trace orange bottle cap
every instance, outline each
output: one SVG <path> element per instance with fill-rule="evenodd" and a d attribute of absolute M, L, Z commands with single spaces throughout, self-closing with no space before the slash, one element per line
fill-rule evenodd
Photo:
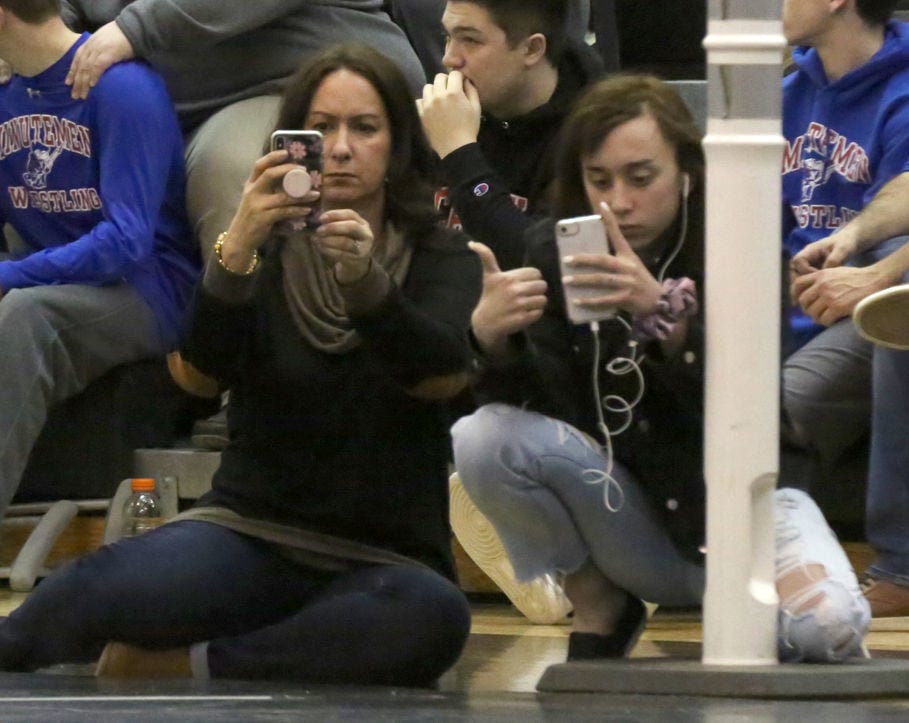
<path fill-rule="evenodd" d="M 133 478 L 131 481 L 131 487 L 134 492 L 141 491 L 151 491 L 155 489 L 155 480 L 152 478 Z"/>

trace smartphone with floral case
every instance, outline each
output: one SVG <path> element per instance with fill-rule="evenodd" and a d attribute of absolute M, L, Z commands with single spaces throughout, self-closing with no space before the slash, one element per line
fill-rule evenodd
<path fill-rule="evenodd" d="M 296 163 L 300 168 L 288 172 L 282 180 L 282 186 L 289 195 L 295 198 L 302 197 L 311 190 L 320 191 L 322 182 L 322 166 L 323 138 L 321 132 L 309 130 L 277 130 L 272 133 L 270 145 L 272 150 L 286 150 L 288 154 L 288 162 Z M 318 226 L 319 206 L 314 204 L 306 215 L 283 222 L 284 229 L 294 231 L 309 229 L 314 229 Z"/>

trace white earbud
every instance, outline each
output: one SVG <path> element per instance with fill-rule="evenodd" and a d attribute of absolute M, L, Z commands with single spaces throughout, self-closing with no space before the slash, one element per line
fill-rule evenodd
<path fill-rule="evenodd" d="M 688 173 L 682 173 L 682 196 L 683 200 L 687 201 L 690 191 L 690 177 Z"/>

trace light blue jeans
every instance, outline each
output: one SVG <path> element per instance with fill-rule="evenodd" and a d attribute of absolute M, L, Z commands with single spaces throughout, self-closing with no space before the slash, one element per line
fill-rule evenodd
<path fill-rule="evenodd" d="M 459 420 L 452 429 L 455 464 L 464 487 L 479 510 L 491 521 L 500 537 L 519 580 L 527 581 L 551 572 L 573 573 L 589 560 L 612 582 L 638 598 L 665 605 L 700 605 L 705 583 L 705 569 L 681 556 L 654 515 L 638 483 L 618 463 L 612 467 L 596 445 L 573 426 L 545 416 L 503 404 L 490 404 Z M 816 506 L 805 493 L 795 490 L 779 490 L 775 497 L 777 571 L 782 573 L 802 568 L 806 563 L 823 564 L 829 577 L 793 596 L 794 610 L 785 601 L 780 610 L 778 634 L 780 657 L 786 660 L 838 661 L 858 654 L 871 616 L 848 561 Z"/>
<path fill-rule="evenodd" d="M 613 583 L 642 599 L 670 606 L 700 605 L 705 582 L 704 568 L 681 556 L 652 511 L 651 506 L 635 479 L 617 463 L 609 475 L 607 460 L 597 447 L 575 427 L 546 416 L 503 404 L 490 404 L 459 420 L 452 429 L 455 466 L 471 499 L 496 528 L 519 580 L 527 581 L 551 572 L 570 573 L 579 569 L 589 558 Z"/>

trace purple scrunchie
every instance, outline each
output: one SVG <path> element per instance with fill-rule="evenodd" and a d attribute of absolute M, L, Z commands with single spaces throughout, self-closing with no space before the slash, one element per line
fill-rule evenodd
<path fill-rule="evenodd" d="M 662 294 L 654 311 L 647 315 L 633 320 L 631 339 L 640 342 L 651 340 L 664 340 L 668 338 L 679 321 L 695 315 L 698 310 L 695 282 L 691 278 L 684 277 L 679 279 L 667 279 L 662 282 Z"/>

